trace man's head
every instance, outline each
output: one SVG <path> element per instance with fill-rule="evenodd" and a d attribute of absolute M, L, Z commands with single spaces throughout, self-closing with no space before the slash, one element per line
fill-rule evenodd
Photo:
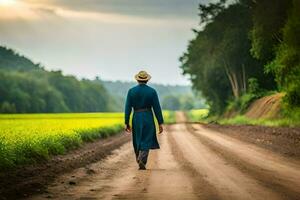
<path fill-rule="evenodd" d="M 135 79 L 139 82 L 137 83 L 144 83 L 144 84 L 148 82 L 151 78 L 151 76 L 145 71 L 140 71 L 139 73 L 135 75 Z"/>

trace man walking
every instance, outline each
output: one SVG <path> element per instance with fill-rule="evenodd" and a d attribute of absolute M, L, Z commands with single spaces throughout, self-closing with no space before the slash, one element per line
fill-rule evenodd
<path fill-rule="evenodd" d="M 157 139 L 153 113 L 154 113 L 159 125 L 159 133 L 163 133 L 163 129 L 162 125 L 164 121 L 163 120 L 162 112 L 157 93 L 154 89 L 148 86 L 147 83 L 152 77 L 145 71 L 141 71 L 134 77 L 138 81 L 138 85 L 132 88 L 128 92 L 125 107 L 125 117 L 126 131 L 130 133 L 132 131 L 132 139 L 137 162 L 140 170 L 145 170 L 148 156 L 150 149 L 160 149 Z M 132 125 L 132 129 L 129 122 L 132 109 L 133 109 Z"/>

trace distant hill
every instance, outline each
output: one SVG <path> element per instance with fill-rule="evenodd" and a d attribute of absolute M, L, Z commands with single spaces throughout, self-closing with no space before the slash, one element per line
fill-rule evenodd
<path fill-rule="evenodd" d="M 41 66 L 38 64 L 33 63 L 31 60 L 25 57 L 6 47 L 1 47 L 0 45 L 0 69 L 5 70 L 9 70 L 9 71 L 13 70 L 22 71 L 41 70 L 43 70 Z"/>
<path fill-rule="evenodd" d="M 111 111 L 115 111 L 114 100 L 109 94 L 102 84 L 96 83 L 90 80 L 79 80 L 73 76 L 64 76 L 61 71 L 47 71 L 39 64 L 34 63 L 29 59 L 24 56 L 22 56 L 14 51 L 5 47 L 0 47 L 0 113 L 42 113 L 65 112 L 88 112 Z"/>
<path fill-rule="evenodd" d="M 196 97 L 190 86 L 170 85 L 157 84 L 149 82 L 149 86 L 155 88 L 158 93 L 163 109 L 173 110 L 186 109 L 201 108 L 206 107 L 204 100 L 200 97 Z M 108 91 L 113 93 L 113 95 L 118 103 L 119 109 L 123 109 L 123 104 L 124 106 L 126 96 L 129 89 L 138 83 L 134 81 L 131 82 L 127 81 L 108 81 L 98 80 L 99 83 L 103 84 Z"/>

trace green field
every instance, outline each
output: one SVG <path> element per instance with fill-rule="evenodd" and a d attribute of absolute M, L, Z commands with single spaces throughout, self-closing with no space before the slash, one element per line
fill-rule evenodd
<path fill-rule="evenodd" d="M 120 132 L 123 128 L 123 113 L 82 113 L 78 114 L 4 114 L 0 115 L 0 169 L 36 162 L 48 159 L 50 155 L 64 154 L 67 150 L 77 148 L 84 142 L 107 137 Z M 166 123 L 174 122 L 174 113 L 166 111 L 164 113 Z"/>

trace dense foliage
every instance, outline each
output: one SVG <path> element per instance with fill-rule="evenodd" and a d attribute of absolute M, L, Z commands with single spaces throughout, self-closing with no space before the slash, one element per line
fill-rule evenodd
<path fill-rule="evenodd" d="M 6 48 L 0 47 L 0 113 L 30 113 L 53 112 L 89 112 L 106 111 L 111 110 L 110 105 L 113 102 L 109 94 L 103 86 L 99 83 L 87 80 L 79 80 L 72 76 L 64 76 L 61 71 L 52 71 L 50 72 L 43 69 L 39 64 L 35 64 L 28 59 L 15 53 L 14 51 Z"/>
<path fill-rule="evenodd" d="M 209 104 L 213 113 L 218 114 L 223 113 L 228 105 L 232 101 L 238 101 L 246 94 L 249 102 L 254 97 L 259 97 L 264 91 L 277 90 L 286 92 L 286 100 L 288 107 L 300 107 L 300 101 L 300 13 L 300 2 L 297 0 L 289 0 L 285 1 L 279 0 L 262 0 L 258 1 L 250 0 L 239 0 L 232 4 L 228 4 L 226 0 L 220 0 L 219 2 L 206 5 L 202 4 L 199 6 L 200 12 L 200 26 L 199 30 L 194 30 L 196 35 L 194 39 L 190 41 L 186 52 L 180 59 L 182 65 L 183 73 L 190 75 L 191 80 L 195 89 L 200 91 Z"/>
<path fill-rule="evenodd" d="M 282 30 L 282 40 L 276 48 L 275 53 L 275 59 L 270 62 L 267 66 L 268 70 L 275 74 L 277 83 L 281 86 L 283 90 L 287 92 L 286 99 L 287 102 L 290 107 L 300 107 L 300 0 L 293 0 L 291 6 L 289 10 L 287 20 Z"/>

